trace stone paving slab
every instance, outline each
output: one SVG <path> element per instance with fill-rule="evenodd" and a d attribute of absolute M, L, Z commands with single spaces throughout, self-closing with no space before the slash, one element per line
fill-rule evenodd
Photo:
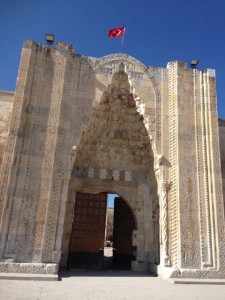
<path fill-rule="evenodd" d="M 46 281 L 50 281 L 55 280 L 53 281 L 58 281 L 58 274 L 33 274 L 15 273 L 0 273 L 0 280 L 4 279 L 9 280 L 25 280 Z"/>
<path fill-rule="evenodd" d="M 209 300 L 220 300 L 225 299 L 225 286 L 221 285 L 181 284 L 174 284 L 160 278 L 150 276 L 146 274 L 139 274 L 132 272 L 106 271 L 108 272 L 65 272 L 61 273 L 60 281 L 46 281 L 0 280 L 0 299 L 4 300 L 77 300 L 151 300 L 159 299 L 161 300 L 184 300 L 196 300 L 200 299 Z"/>
<path fill-rule="evenodd" d="M 177 278 L 173 279 L 168 279 L 168 281 L 174 284 L 197 284 L 214 285 L 225 285 L 225 279 L 203 279 L 185 278 Z"/>

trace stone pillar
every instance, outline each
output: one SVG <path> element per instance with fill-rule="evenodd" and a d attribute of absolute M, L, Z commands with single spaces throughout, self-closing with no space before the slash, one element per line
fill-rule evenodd
<path fill-rule="evenodd" d="M 218 125 L 216 109 L 215 82 L 213 70 L 198 70 L 186 69 L 184 62 L 173 62 L 168 65 L 169 85 L 169 114 L 170 164 L 170 180 L 172 184 L 169 194 L 168 206 L 169 210 L 169 256 L 171 256 L 171 277 L 205 277 L 218 278 L 224 275 L 224 252 L 225 248 L 224 239 L 224 220 L 220 163 L 218 132 Z"/>
<path fill-rule="evenodd" d="M 57 70 L 54 94 L 52 98 L 51 117 L 49 120 L 50 125 L 53 129 L 53 133 L 50 133 L 48 141 L 49 145 L 53 142 L 54 148 L 54 152 L 49 151 L 49 147 L 46 147 L 45 168 L 49 169 L 49 160 L 51 160 L 51 178 L 47 180 L 49 185 L 48 192 L 48 201 L 47 212 L 45 217 L 44 230 L 43 247 L 41 259 L 44 262 L 59 263 L 61 255 L 61 244 L 65 210 L 65 204 L 67 196 L 68 184 L 70 177 L 70 173 L 72 168 L 71 163 L 71 156 L 73 151 L 71 143 L 72 143 L 71 131 L 71 120 L 74 118 L 72 108 L 73 104 L 72 97 L 72 93 L 74 93 L 75 85 L 71 79 L 77 71 L 77 67 L 75 57 L 73 53 L 73 49 L 70 45 L 62 43 L 57 43 Z M 40 211 L 42 210 L 41 205 L 46 206 L 44 190 L 42 197 L 40 200 Z"/>
<path fill-rule="evenodd" d="M 160 265 L 166 267 L 170 266 L 170 259 L 168 253 L 168 204 L 168 190 L 170 185 L 168 181 L 162 181 L 161 184 L 160 199 L 159 197 L 160 205 L 160 235 L 161 239 L 160 256 Z"/>
<path fill-rule="evenodd" d="M 46 125 L 48 117 L 48 100 L 51 93 L 51 86 L 53 62 L 52 55 L 49 51 L 46 56 L 46 47 L 30 41 L 25 41 L 22 53 L 17 83 L 15 97 L 14 106 L 12 114 L 10 130 L 6 147 L 1 176 L 1 206 L 4 212 L 2 220 L 1 237 L 1 256 L 17 259 L 21 262 L 28 262 L 32 260 L 33 244 L 35 221 L 35 215 L 40 192 L 41 170 L 44 148 L 46 137 Z"/>

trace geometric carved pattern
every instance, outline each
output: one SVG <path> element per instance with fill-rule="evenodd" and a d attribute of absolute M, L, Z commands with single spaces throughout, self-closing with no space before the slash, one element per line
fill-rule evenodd
<path fill-rule="evenodd" d="M 67 195 L 68 184 L 68 174 L 70 170 L 68 172 L 69 159 L 65 156 L 62 160 L 62 154 L 64 150 L 68 132 L 66 127 L 70 111 L 68 107 L 69 95 L 68 91 L 71 91 L 72 87 L 71 75 L 68 71 L 74 63 L 73 56 L 70 55 L 66 60 L 64 56 L 58 56 L 61 65 L 56 76 L 56 82 L 57 80 L 55 91 L 56 95 L 52 97 L 54 102 L 52 109 L 56 114 L 56 119 L 54 122 L 58 122 L 58 130 L 55 135 L 54 140 L 55 145 L 53 172 L 51 180 L 52 180 L 50 200 L 48 206 L 48 212 L 45 231 L 43 257 L 43 261 L 48 261 L 59 262 L 61 255 L 61 241 L 62 237 Z M 59 93 L 57 90 L 58 87 Z"/>
<path fill-rule="evenodd" d="M 172 184 L 170 191 L 170 202 L 169 207 L 171 212 L 170 219 L 170 229 L 171 233 L 170 240 L 171 261 L 173 266 L 176 267 L 178 266 L 178 242 L 179 244 L 178 237 L 178 202 L 177 204 L 178 199 L 177 188 L 178 190 L 177 181 L 177 134 L 178 136 L 177 129 L 177 105 L 176 92 L 177 94 L 176 87 L 176 62 L 169 63 L 169 128 L 170 132 L 169 137 L 169 159 L 171 164 L 170 173 L 170 180 Z"/>
<path fill-rule="evenodd" d="M 106 169 L 102 169 L 98 167 L 94 167 L 88 168 L 90 167 L 77 167 L 73 169 L 72 174 L 71 173 L 72 178 L 92 178 L 106 180 L 124 181 L 131 182 L 129 181 L 142 182 L 147 182 L 147 177 L 143 177 L 143 174 L 139 172 L 131 172 L 118 170 Z"/>
<path fill-rule="evenodd" d="M 179 266 L 183 268 L 198 268 L 201 266 L 201 262 L 199 242 L 199 217 L 198 210 L 199 206 L 197 200 L 193 201 L 198 193 L 197 183 L 198 179 L 197 172 L 196 137 L 195 124 L 195 113 L 193 81 L 193 70 L 186 70 L 184 65 L 180 64 L 177 74 L 177 90 L 179 90 L 179 95 L 177 98 L 177 102 L 178 116 L 185 110 L 186 118 L 179 118 L 177 130 L 178 134 L 178 151 L 177 155 L 178 159 L 178 171 L 177 175 L 178 187 L 178 194 L 181 200 L 180 200 L 178 208 L 179 220 L 182 220 L 179 226 L 180 244 L 180 259 Z M 182 105 L 179 104 L 182 98 Z M 188 120 L 194 120 L 190 123 Z"/>
<path fill-rule="evenodd" d="M 39 203 L 37 211 L 36 219 L 38 224 L 36 229 L 34 247 L 39 250 L 42 246 L 43 240 L 43 233 L 46 231 L 47 240 L 44 246 L 46 251 L 54 248 L 55 238 L 55 227 L 55 223 L 54 218 L 57 218 L 57 206 L 60 200 L 57 194 L 59 188 L 61 189 L 61 179 L 58 175 L 54 183 L 56 188 L 53 188 L 53 193 L 51 193 L 51 190 L 53 178 L 53 170 L 57 167 L 54 160 L 55 156 L 54 150 L 56 146 L 57 141 L 59 140 L 57 128 L 59 120 L 62 97 L 61 93 L 64 82 L 65 62 L 65 58 L 60 54 L 56 53 L 55 58 L 57 62 L 55 65 L 54 78 L 54 86 L 52 94 L 51 105 L 49 114 L 50 116 L 48 126 L 48 131 L 47 138 L 45 146 L 45 153 L 44 160 L 42 166 L 42 178 L 43 178 L 40 189 L 41 191 Z M 40 252 L 36 254 L 35 261 L 40 261 L 44 258 L 41 257 L 42 253 Z M 51 257 L 46 260 L 46 256 L 43 261 L 51 261 Z M 45 215 L 48 207 L 48 216 Z M 45 224 L 46 220 L 47 216 L 47 224 Z"/>
<path fill-rule="evenodd" d="M 202 137 L 203 137 L 202 133 L 201 112 L 199 111 L 199 107 L 197 99 L 201 98 L 201 93 L 198 87 L 199 87 L 198 83 L 200 80 L 200 76 L 196 69 L 194 71 L 193 69 L 194 81 L 194 93 L 195 113 L 196 135 L 196 140 L 197 162 L 197 166 L 196 164 L 197 169 L 198 179 L 197 177 L 198 193 L 199 208 L 200 214 L 200 231 L 201 251 L 202 261 L 205 261 L 204 240 L 205 242 L 204 225 L 204 220 L 203 222 L 204 217 L 203 212 L 204 210 L 203 205 L 204 207 L 203 201 L 204 203 L 204 193 L 202 193 L 202 186 L 203 182 L 201 174 L 202 152 L 201 143 L 202 145 Z"/>
<path fill-rule="evenodd" d="M 210 175 L 209 147 L 209 141 L 207 141 L 209 133 L 208 130 L 208 123 L 207 118 L 208 120 L 207 105 L 207 96 L 205 86 L 205 82 L 206 78 L 203 70 L 201 70 L 200 73 L 201 87 L 200 91 L 201 107 L 201 116 L 202 138 L 202 154 L 201 152 L 203 163 L 203 170 L 204 178 L 203 176 L 204 188 L 203 186 L 204 194 L 204 198 L 199 200 L 202 202 L 200 206 L 201 210 L 201 220 L 202 226 L 204 230 L 202 234 L 204 235 L 204 239 L 207 239 L 207 248 L 205 248 L 205 241 L 201 241 L 203 242 L 202 246 L 204 250 L 202 251 L 203 257 L 203 267 L 213 267 L 212 242 L 212 232 L 211 225 L 212 227 L 211 220 L 212 216 L 211 215 L 211 211 L 210 207 L 213 203 L 209 204 L 212 200 L 210 194 L 210 183 L 211 181 L 209 177 Z M 204 225 L 205 222 L 205 227 Z"/>
<path fill-rule="evenodd" d="M 24 244 L 32 245 L 33 233 L 33 228 L 31 224 L 27 229 L 25 225 L 32 222 L 35 211 L 38 194 L 34 192 L 34 184 L 31 183 L 32 179 L 32 165 L 35 159 L 33 156 L 35 152 L 34 139 L 30 137 L 31 130 L 34 137 L 37 133 L 34 123 L 38 120 L 35 117 L 31 119 L 29 110 L 32 101 L 35 105 L 35 97 L 26 92 L 24 96 L 24 87 L 31 88 L 35 77 L 30 68 L 30 60 L 35 58 L 29 47 L 23 50 L 18 80 L 11 125 L 9 136 L 5 150 L 5 158 L 3 162 L 2 183 L 5 185 L 0 187 L 0 191 L 7 196 L 7 198 L 10 215 L 6 213 L 4 223 L 9 224 L 5 228 L 8 232 L 8 241 L 5 255 L 9 257 L 15 257 L 15 247 L 18 255 L 24 260 L 30 261 L 32 251 L 28 245 L 25 249 Z M 5 233 L 2 231 L 2 248 L 4 248 L 5 241 L 4 238 Z M 15 238 L 18 233 L 21 237 L 19 240 Z M 4 169 L 8 169 L 6 174 Z M 3 177 L 8 176 L 7 180 Z M 28 71 L 31 76 L 28 76 Z M 5 191 L 8 187 L 8 192 Z M 4 198 L 0 196 L 2 200 Z"/>

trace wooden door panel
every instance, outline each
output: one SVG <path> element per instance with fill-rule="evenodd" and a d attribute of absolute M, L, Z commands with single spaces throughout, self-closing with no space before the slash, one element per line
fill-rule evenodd
<path fill-rule="evenodd" d="M 113 241 L 113 245 L 115 249 L 116 247 L 117 252 L 121 254 L 133 255 L 134 248 L 132 245 L 132 233 L 135 228 L 135 221 L 132 213 L 130 209 L 126 203 L 120 198 L 115 198 L 114 211 L 114 222 Z"/>
<path fill-rule="evenodd" d="M 95 195 L 93 194 L 89 194 L 77 193 L 76 196 L 73 225 L 72 229 L 70 251 L 73 252 L 97 252 L 104 248 L 105 230 L 106 215 L 107 201 L 107 194 L 103 193 Z"/>
<path fill-rule="evenodd" d="M 131 265 L 131 261 L 135 259 L 135 255 L 134 255 L 136 248 L 132 244 L 132 234 L 134 229 L 136 229 L 136 223 L 133 214 L 131 210 L 124 200 L 120 198 L 115 198 L 114 207 L 114 218 L 113 241 L 113 249 L 114 247 L 113 260 L 114 268 L 125 269 L 130 269 Z"/>

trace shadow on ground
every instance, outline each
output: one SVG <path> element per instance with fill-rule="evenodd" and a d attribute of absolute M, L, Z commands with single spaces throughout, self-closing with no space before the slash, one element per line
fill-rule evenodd
<path fill-rule="evenodd" d="M 64 269 L 60 269 L 59 272 L 59 280 L 64 278 L 73 277 L 157 277 L 157 275 L 153 273 L 147 272 L 144 273 L 140 272 L 136 272 L 128 270 L 106 270 L 98 271 L 86 270 L 72 269 L 68 270 Z"/>

